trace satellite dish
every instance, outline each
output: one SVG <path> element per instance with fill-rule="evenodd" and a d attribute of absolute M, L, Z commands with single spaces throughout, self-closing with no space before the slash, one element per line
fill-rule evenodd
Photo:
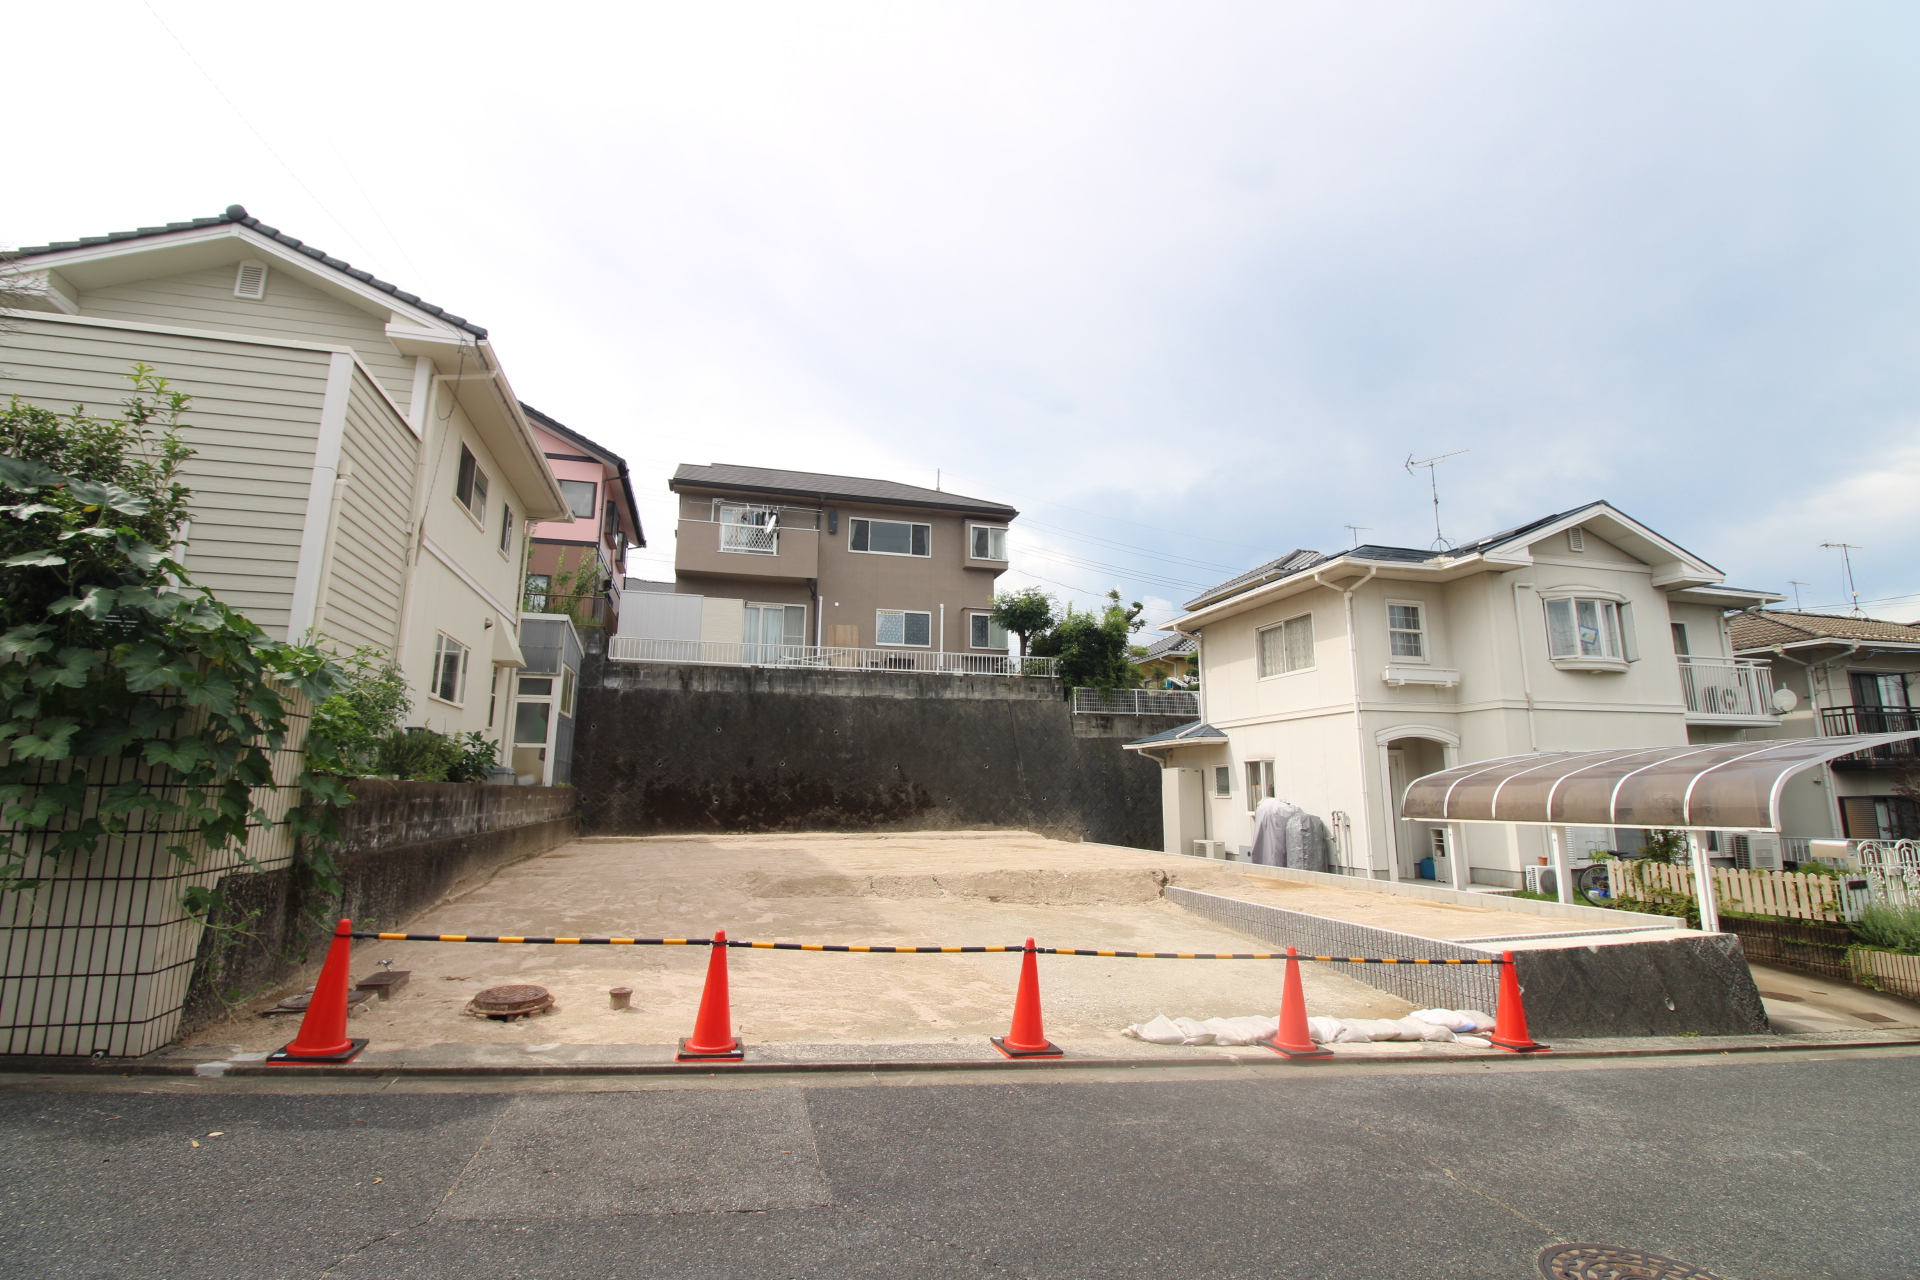
<path fill-rule="evenodd" d="M 1775 690 L 1772 699 L 1772 707 L 1776 714 L 1784 715 L 1790 713 L 1797 707 L 1798 701 L 1797 693 L 1789 688 L 1782 687 Z"/>

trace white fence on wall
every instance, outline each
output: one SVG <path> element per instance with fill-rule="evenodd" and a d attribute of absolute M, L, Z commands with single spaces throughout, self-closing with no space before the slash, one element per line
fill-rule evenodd
<path fill-rule="evenodd" d="M 1196 692 L 1164 690 L 1075 688 L 1072 709 L 1077 714 L 1179 716 L 1199 718 L 1199 698 Z"/>
<path fill-rule="evenodd" d="M 876 649 L 654 638 L 615 635 L 608 640 L 608 659 L 620 662 L 775 667 L 989 676 L 1056 677 L 1058 659 L 912 649 Z"/>

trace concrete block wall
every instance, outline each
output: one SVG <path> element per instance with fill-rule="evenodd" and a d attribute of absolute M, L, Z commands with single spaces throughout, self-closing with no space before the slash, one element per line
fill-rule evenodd
<path fill-rule="evenodd" d="M 1054 837 L 1157 849 L 1160 841 L 1159 767 L 1123 749 L 1119 738 L 1080 736 L 1057 680 L 857 670 L 607 662 L 594 637 L 582 674 L 573 780 L 580 794 L 583 829 L 598 835 L 733 831 L 1024 828 Z"/>

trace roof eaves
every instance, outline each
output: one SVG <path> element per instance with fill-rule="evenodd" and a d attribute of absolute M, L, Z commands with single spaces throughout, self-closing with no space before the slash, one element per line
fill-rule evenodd
<path fill-rule="evenodd" d="M 374 289 L 392 296 L 409 306 L 433 316 L 483 341 L 489 335 L 486 329 L 375 276 L 261 222 L 247 213 L 243 206 L 236 204 L 228 207 L 222 215 L 76 239 L 20 248 L 8 256 L 15 259 L 32 257 L 107 244 L 150 238 L 226 224 L 239 225 Z"/>

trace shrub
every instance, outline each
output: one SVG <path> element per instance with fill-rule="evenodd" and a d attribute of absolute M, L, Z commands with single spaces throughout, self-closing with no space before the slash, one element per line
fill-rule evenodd
<path fill-rule="evenodd" d="M 377 762 L 380 775 L 404 780 L 421 781 L 444 781 L 464 755 L 459 740 L 432 731 L 415 729 L 394 731 L 379 743 Z"/>
<path fill-rule="evenodd" d="M 447 780 L 455 782 L 483 782 L 498 763 L 498 745 L 476 730 L 454 739 L 461 752 L 460 756 L 447 772 Z"/>
<path fill-rule="evenodd" d="M 1867 944 L 1881 949 L 1909 954 L 1920 954 L 1920 907 L 1875 903 L 1867 907 L 1853 926 L 1854 934 Z"/>
<path fill-rule="evenodd" d="M 335 692 L 314 709 L 312 735 L 330 745 L 329 755 L 314 760 L 315 769 L 342 776 L 363 776 L 380 771 L 379 760 L 384 741 L 397 730 L 412 706 L 404 673 L 384 651 L 366 645 L 337 660 L 343 673 L 335 686 Z"/>

